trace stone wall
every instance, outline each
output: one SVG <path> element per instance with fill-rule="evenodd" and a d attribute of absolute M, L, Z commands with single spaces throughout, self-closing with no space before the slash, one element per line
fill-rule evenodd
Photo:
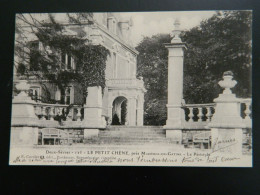
<path fill-rule="evenodd" d="M 62 130 L 69 134 L 69 138 L 71 139 L 70 143 L 83 143 L 84 137 L 84 130 L 82 129 L 66 129 Z M 39 129 L 38 138 L 38 145 L 42 145 L 42 133 L 41 129 Z"/>

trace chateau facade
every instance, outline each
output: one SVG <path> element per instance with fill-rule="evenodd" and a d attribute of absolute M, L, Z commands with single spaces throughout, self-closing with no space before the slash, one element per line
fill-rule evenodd
<path fill-rule="evenodd" d="M 138 52 L 131 46 L 131 28 L 132 24 L 131 20 L 123 19 L 119 13 L 93 13 L 93 24 L 83 24 L 80 26 L 70 24 L 63 19 L 66 18 L 65 14 L 52 14 L 55 19 L 64 23 L 67 34 L 77 36 L 83 33 L 90 43 L 96 45 L 100 44 L 109 50 L 110 54 L 107 58 L 105 73 L 106 85 L 102 99 L 102 115 L 106 117 L 108 124 L 113 124 L 113 117 L 118 116 L 119 122 L 122 125 L 137 126 L 143 126 L 143 114 L 144 94 L 145 90 L 142 78 L 136 79 L 136 68 Z M 82 105 L 86 103 L 81 89 L 77 83 L 71 83 L 63 92 L 56 86 L 46 81 L 44 85 L 32 76 L 29 79 L 30 88 L 29 92 L 33 99 L 44 102 L 44 99 L 48 92 L 51 98 L 56 101 L 55 103 L 70 105 Z M 20 36 L 18 32 L 16 32 L 16 40 L 26 41 L 30 43 L 33 48 L 41 49 L 41 44 L 33 34 L 28 34 L 28 37 L 25 39 Z M 72 56 L 62 53 L 61 56 L 61 61 L 66 65 L 62 68 L 69 70 L 72 70 L 77 68 Z M 42 20 L 44 20 L 47 14 L 34 14 Z M 17 67 L 14 70 L 15 79 L 14 84 L 20 79 L 17 76 Z M 16 61 L 22 60 L 18 56 L 14 56 Z M 29 27 L 25 25 L 23 29 L 29 30 Z"/>

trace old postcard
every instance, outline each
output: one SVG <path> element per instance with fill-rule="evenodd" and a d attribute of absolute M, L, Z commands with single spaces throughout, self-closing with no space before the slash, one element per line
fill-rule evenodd
<path fill-rule="evenodd" d="M 89 165 L 112 166 L 189 166 L 220 167 L 252 167 L 252 122 L 251 105 L 252 99 L 251 80 L 252 58 L 252 11 L 248 10 L 225 11 L 134 12 L 84 13 L 16 13 L 15 49 L 14 54 L 14 76 L 9 165 L 71 165 L 84 166 Z"/>

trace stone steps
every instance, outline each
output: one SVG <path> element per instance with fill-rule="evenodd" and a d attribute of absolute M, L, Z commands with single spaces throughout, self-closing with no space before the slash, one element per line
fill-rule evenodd
<path fill-rule="evenodd" d="M 124 126 L 111 126 L 104 130 L 100 130 L 99 133 L 98 138 L 85 140 L 85 143 L 105 144 L 124 145 L 138 145 L 153 144 L 151 145 L 158 144 L 171 144 L 172 142 L 166 138 L 166 134 L 164 129 L 161 128 L 163 127 L 151 126 L 134 127 Z"/>
<path fill-rule="evenodd" d="M 139 138 L 141 137 L 149 139 L 154 138 L 165 138 L 165 130 L 158 128 L 150 128 L 152 129 L 146 128 L 135 127 L 133 128 L 129 127 L 125 127 L 121 128 L 119 127 L 115 127 L 117 128 L 111 128 L 107 130 L 100 131 L 99 133 L 99 137 L 102 138 L 112 138 L 116 137 L 125 138 Z"/>
<path fill-rule="evenodd" d="M 100 132 L 99 135 L 101 137 L 129 137 L 127 136 L 132 137 L 141 137 L 139 136 L 144 137 L 165 137 L 165 133 L 139 133 L 131 132 L 133 133 L 117 132 Z"/>
<path fill-rule="evenodd" d="M 125 141 L 123 140 L 128 141 L 147 141 L 151 140 L 156 141 L 158 141 L 162 140 L 160 141 L 166 140 L 166 137 L 99 137 L 99 139 L 106 140 L 120 140 Z"/>
<path fill-rule="evenodd" d="M 143 140 L 133 139 L 124 139 L 120 138 L 116 139 L 114 138 L 110 138 L 112 139 L 99 139 L 95 140 L 91 139 L 88 140 L 84 140 L 87 145 L 87 143 L 92 144 L 92 143 L 97 144 L 106 144 L 123 145 L 137 145 L 154 144 L 171 144 L 173 143 L 169 140 L 165 139 L 158 140 L 150 139 Z"/>

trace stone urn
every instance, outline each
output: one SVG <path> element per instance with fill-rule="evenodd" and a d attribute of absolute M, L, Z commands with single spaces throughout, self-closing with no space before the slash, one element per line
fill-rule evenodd
<path fill-rule="evenodd" d="M 16 89 L 20 91 L 21 92 L 17 95 L 21 97 L 26 97 L 28 96 L 26 92 L 30 89 L 30 85 L 29 85 L 27 80 L 19 80 L 19 82 L 16 86 Z"/>
<path fill-rule="evenodd" d="M 230 89 L 234 87 L 237 83 L 237 81 L 231 79 L 233 79 L 233 73 L 231 71 L 227 71 L 225 72 L 224 72 L 223 76 L 223 80 L 219 81 L 218 85 L 219 84 L 222 88 L 224 88 L 223 94 L 232 94 L 232 91 Z"/>

